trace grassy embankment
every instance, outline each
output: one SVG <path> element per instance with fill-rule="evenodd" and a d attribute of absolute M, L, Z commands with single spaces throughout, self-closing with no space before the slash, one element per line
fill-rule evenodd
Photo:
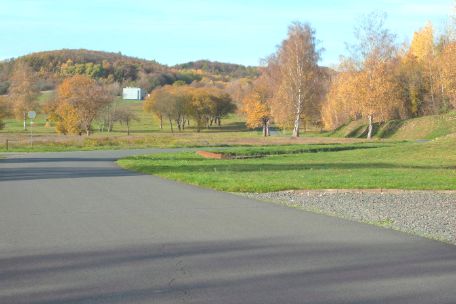
<path fill-rule="evenodd" d="M 241 148 L 222 150 L 221 153 L 229 153 L 233 156 L 263 156 L 256 158 L 217 160 L 204 158 L 192 152 L 131 157 L 118 161 L 119 165 L 125 168 L 191 184 L 230 192 L 265 192 L 294 189 L 399 189 L 456 190 L 456 136 L 425 143 L 402 142 L 317 145 L 300 145 L 279 147 Z"/>
<path fill-rule="evenodd" d="M 378 123 L 374 124 L 374 132 L 373 134 L 375 138 L 386 138 L 396 140 L 413 140 L 426 139 L 428 140 L 448 135 L 456 132 L 456 111 L 444 114 L 427 116 L 404 120 L 395 120 L 382 123 Z M 353 121 L 339 128 L 333 132 L 327 133 L 328 136 L 336 137 L 357 138 L 366 138 L 368 126 L 365 120 L 359 120 L 357 121 Z"/>

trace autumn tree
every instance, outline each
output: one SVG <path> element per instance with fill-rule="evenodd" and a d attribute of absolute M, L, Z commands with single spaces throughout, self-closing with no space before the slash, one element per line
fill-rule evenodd
<path fill-rule="evenodd" d="M 367 119 L 368 123 L 367 138 L 372 138 L 374 120 L 383 121 L 397 117 L 403 112 L 400 92 L 394 70 L 397 64 L 396 60 L 397 48 L 395 44 L 395 35 L 385 28 L 385 15 L 373 13 L 366 17 L 355 29 L 356 44 L 349 47 L 352 56 L 343 60 L 344 74 L 334 81 L 328 97 L 333 99 L 326 102 L 323 112 L 329 125 L 335 125 L 340 123 L 332 117 L 328 107 L 332 104 L 338 105 L 340 109 L 344 110 L 346 117 L 360 116 Z M 344 77 L 348 77 L 348 81 L 344 81 Z"/>
<path fill-rule="evenodd" d="M 146 100 L 144 104 L 144 110 L 147 112 L 153 112 L 159 117 L 161 129 L 163 124 L 163 119 L 168 119 L 170 126 L 171 132 L 174 132 L 174 123 L 176 124 L 179 131 L 184 130 L 186 125 L 191 117 L 196 123 L 198 132 L 204 127 L 210 127 L 214 122 L 220 127 L 222 118 L 228 114 L 234 112 L 236 108 L 230 96 L 218 88 L 196 87 L 185 85 L 169 85 L 154 90 Z"/>
<path fill-rule="evenodd" d="M 403 106 L 400 94 L 400 89 L 392 73 L 394 69 L 394 62 L 375 62 L 368 62 L 364 71 L 360 74 L 358 86 L 359 101 L 359 106 L 357 109 L 363 117 L 368 117 L 368 129 L 367 138 L 370 139 L 373 133 L 374 116 L 376 120 L 381 122 L 395 118 L 400 118 Z"/>
<path fill-rule="evenodd" d="M 219 127 L 221 127 L 221 119 L 227 115 L 231 113 L 235 112 L 236 108 L 237 108 L 232 99 L 230 95 L 226 93 L 224 93 L 220 90 L 213 90 L 212 92 L 214 105 L 213 110 L 212 116 L 210 120 L 210 126 L 214 123 Z"/>
<path fill-rule="evenodd" d="M 448 97 L 450 102 L 455 109 L 456 107 L 456 42 L 452 42 L 446 46 L 443 50 L 439 59 L 439 65 L 441 69 L 442 75 L 442 85 L 444 86 L 446 94 Z"/>
<path fill-rule="evenodd" d="M 125 125 L 127 129 L 127 135 L 130 135 L 130 129 L 131 123 L 135 121 L 139 121 L 139 119 L 137 115 L 132 111 L 134 110 L 124 107 L 122 108 L 117 108 L 113 113 L 113 121 L 118 122 L 122 125 Z"/>
<path fill-rule="evenodd" d="M 426 108 L 426 96 L 428 91 L 427 89 L 424 71 L 418 62 L 416 57 L 408 52 L 402 55 L 398 58 L 399 62 L 397 66 L 397 79 L 398 83 L 401 88 L 401 92 L 405 107 L 410 116 L 415 117 L 425 114 Z"/>
<path fill-rule="evenodd" d="M 350 70 L 341 71 L 331 80 L 330 88 L 322 107 L 322 120 L 323 124 L 326 129 L 334 129 L 346 123 L 351 120 L 357 119 L 360 114 L 354 101 L 359 100 L 359 95 L 358 86 L 361 76 L 361 72 L 352 69 Z"/>
<path fill-rule="evenodd" d="M 92 123 L 96 118 L 100 111 L 113 101 L 113 97 L 109 91 L 92 79 L 87 76 L 81 75 L 76 75 L 63 81 L 57 90 L 57 97 L 55 106 L 51 108 L 57 123 L 57 130 L 62 133 L 78 134 L 83 131 L 88 135 L 90 135 Z"/>
<path fill-rule="evenodd" d="M 272 117 L 270 106 L 270 103 L 273 96 L 273 92 L 269 83 L 266 75 L 264 75 L 258 79 L 254 82 L 252 91 L 242 99 L 242 112 L 245 114 L 247 127 L 252 128 L 262 127 L 263 132 L 263 136 L 268 137 L 270 134 L 269 128 Z"/>
<path fill-rule="evenodd" d="M 318 66 L 321 50 L 317 48 L 317 42 L 315 36 L 315 31 L 307 24 L 295 22 L 289 27 L 287 39 L 283 41 L 276 54 L 270 57 L 268 64 L 270 70 L 277 82 L 277 86 L 271 106 L 274 117 L 277 122 L 284 126 L 293 125 L 293 136 L 298 138 L 300 130 L 300 125 L 303 118 L 311 115 L 312 108 L 315 108 L 319 100 L 321 86 L 320 77 L 321 79 L 320 70 Z"/>
<path fill-rule="evenodd" d="M 194 120 L 196 122 L 197 132 L 200 132 L 203 127 L 209 127 L 211 116 L 212 118 L 215 111 L 215 101 L 216 97 L 212 94 L 205 88 L 196 88 L 192 90 L 192 94 L 190 110 L 190 115 Z"/>
<path fill-rule="evenodd" d="M 224 89 L 225 92 L 230 95 L 234 103 L 237 107 L 239 109 L 243 108 L 242 107 L 244 97 L 251 93 L 251 92 L 253 88 L 253 80 L 246 78 L 242 78 L 240 79 L 236 79 L 231 81 L 227 83 Z"/>
<path fill-rule="evenodd" d="M 144 111 L 148 113 L 154 113 L 159 119 L 160 123 L 159 125 L 161 131 L 163 128 L 163 111 L 161 103 L 159 101 L 163 99 L 163 97 L 167 97 L 164 92 L 163 93 L 161 89 L 155 89 L 146 99 L 144 102 L 143 107 Z"/>
<path fill-rule="evenodd" d="M 437 59 L 436 48 L 434 38 L 434 31 L 432 23 L 428 22 L 421 30 L 415 32 L 409 50 L 409 54 L 414 60 L 417 67 L 419 67 L 423 74 L 422 84 L 429 97 L 429 104 L 427 108 L 428 113 L 433 113 L 437 112 L 440 106 L 437 94 L 438 90 L 437 89 L 439 77 L 439 71 L 437 65 L 436 67 Z"/>
<path fill-rule="evenodd" d="M 10 113 L 9 104 L 6 97 L 0 96 L 0 129 L 3 129 L 5 125 L 3 121 L 5 118 L 9 117 Z"/>
<path fill-rule="evenodd" d="M 17 61 L 14 66 L 12 75 L 10 80 L 11 82 L 9 89 L 9 98 L 13 106 L 13 111 L 16 119 L 23 119 L 23 127 L 25 131 L 26 129 L 27 112 L 31 111 L 36 111 L 39 109 L 39 105 L 36 99 L 39 94 L 38 88 L 36 85 L 36 75 L 32 68 L 24 61 Z"/>
<path fill-rule="evenodd" d="M 172 86 L 168 85 L 154 90 L 144 103 L 144 110 L 147 112 L 153 112 L 160 118 L 160 129 L 163 129 L 163 119 L 167 118 L 169 122 L 171 132 L 174 132 L 173 122 L 176 122 L 178 129 L 181 130 L 185 128 L 185 118 L 189 111 L 188 108 L 190 107 L 191 99 L 190 93 L 186 87 L 182 86 Z"/>

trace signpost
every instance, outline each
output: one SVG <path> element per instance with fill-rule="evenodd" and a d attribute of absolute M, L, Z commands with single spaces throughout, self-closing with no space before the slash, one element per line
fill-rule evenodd
<path fill-rule="evenodd" d="M 29 111 L 28 113 L 28 117 L 30 120 L 30 144 L 32 148 L 33 146 L 33 134 L 32 130 L 33 124 L 33 118 L 34 120 L 36 116 L 36 112 L 34 111 Z"/>

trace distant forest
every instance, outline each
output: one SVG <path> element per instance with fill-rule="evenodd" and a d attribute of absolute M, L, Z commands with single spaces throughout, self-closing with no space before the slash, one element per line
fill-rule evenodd
<path fill-rule="evenodd" d="M 257 67 L 238 65 L 240 64 L 233 64 L 209 61 L 207 60 L 200 60 L 198 61 L 185 63 L 174 66 L 177 69 L 181 69 L 200 70 L 212 74 L 228 76 L 236 78 L 254 78 L 259 76 L 259 72 Z"/>
<path fill-rule="evenodd" d="M 118 83 L 124 86 L 138 86 L 149 92 L 158 87 L 174 83 L 178 81 L 189 84 L 195 81 L 199 81 L 205 78 L 221 81 L 227 81 L 240 78 L 256 78 L 259 73 L 257 67 L 246 67 L 241 65 L 207 61 L 207 60 L 186 63 L 170 67 L 161 64 L 155 61 L 126 56 L 120 53 L 114 53 L 81 49 L 75 50 L 66 49 L 62 50 L 33 53 L 16 59 L 0 61 L 0 95 L 7 94 L 14 63 L 24 61 L 39 75 L 38 86 L 40 90 L 52 90 L 65 78 L 75 75 L 84 75 L 108 83 Z"/>

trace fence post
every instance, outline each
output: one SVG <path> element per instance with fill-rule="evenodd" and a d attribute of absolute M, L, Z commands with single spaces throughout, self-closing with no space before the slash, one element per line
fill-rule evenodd
<path fill-rule="evenodd" d="M 9 149 L 9 141 L 7 138 L 5 143 L 6 145 L 6 151 L 10 150 Z"/>

